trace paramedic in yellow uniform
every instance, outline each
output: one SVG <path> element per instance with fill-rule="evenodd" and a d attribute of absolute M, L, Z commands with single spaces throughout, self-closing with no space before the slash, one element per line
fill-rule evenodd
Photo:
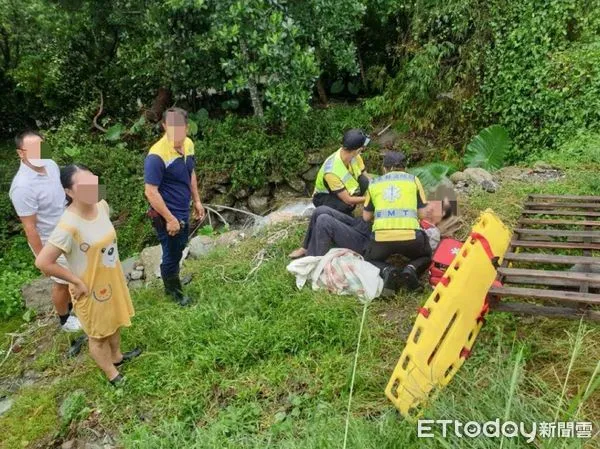
<path fill-rule="evenodd" d="M 327 206 L 346 214 L 351 215 L 357 204 L 363 203 L 365 199 L 364 194 L 368 187 L 369 182 L 364 163 L 360 155 L 361 150 L 367 146 L 370 141 L 369 137 L 362 131 L 358 129 L 351 129 L 344 134 L 341 148 L 327 158 L 321 167 L 317 175 L 313 197 L 314 207 Z"/>
<path fill-rule="evenodd" d="M 405 172 L 405 157 L 403 153 L 390 151 L 384 157 L 383 165 L 385 174 L 371 181 L 366 197 L 363 219 L 368 222 L 372 221 L 372 236 L 365 253 L 365 259 L 379 267 L 385 283 L 395 289 L 401 285 L 413 290 L 419 288 L 419 277 L 429 266 L 431 259 L 431 251 L 427 236 L 420 226 L 419 219 L 424 217 L 427 204 L 423 188 L 417 176 Z M 385 261 L 393 255 L 402 255 L 410 260 L 402 272 Z"/>

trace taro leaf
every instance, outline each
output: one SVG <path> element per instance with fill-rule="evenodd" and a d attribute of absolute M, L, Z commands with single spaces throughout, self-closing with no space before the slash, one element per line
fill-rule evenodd
<path fill-rule="evenodd" d="M 239 101 L 236 99 L 230 99 L 230 100 L 223 101 L 221 105 L 223 109 L 235 110 L 236 109 L 239 107 Z"/>
<path fill-rule="evenodd" d="M 507 152 L 511 145 L 511 140 L 506 129 L 500 125 L 493 125 L 484 129 L 468 143 L 464 159 L 465 164 L 469 167 L 478 167 L 483 168 L 489 171 L 501 168 L 504 164 L 504 159 Z"/>
<path fill-rule="evenodd" d="M 342 92 L 344 90 L 345 84 L 343 80 L 337 80 L 332 84 L 330 89 L 332 94 L 338 94 Z"/>
<path fill-rule="evenodd" d="M 408 171 L 419 178 L 420 182 L 426 190 L 433 190 L 447 175 L 450 169 L 448 165 L 441 163 L 431 163 L 426 165 L 409 169 Z"/>
<path fill-rule="evenodd" d="M 105 138 L 110 141 L 114 141 L 119 140 L 124 129 L 124 128 L 122 124 L 116 124 L 107 129 L 106 135 L 105 133 Z"/>
<path fill-rule="evenodd" d="M 191 119 L 188 119 L 188 133 L 190 136 L 194 136 L 197 134 L 198 130 L 198 126 L 197 122 Z"/>
<path fill-rule="evenodd" d="M 360 91 L 360 84 L 357 82 L 349 82 L 348 85 L 348 91 L 353 95 L 358 95 Z"/>

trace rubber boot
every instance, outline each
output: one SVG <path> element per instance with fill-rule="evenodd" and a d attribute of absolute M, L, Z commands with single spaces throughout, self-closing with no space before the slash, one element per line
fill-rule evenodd
<path fill-rule="evenodd" d="M 181 282 L 178 275 L 167 277 L 168 278 L 163 278 L 163 282 L 166 294 L 177 303 L 181 306 L 185 306 L 189 305 L 190 301 L 188 297 L 183 295 L 183 291 L 182 287 Z"/>
<path fill-rule="evenodd" d="M 419 278 L 414 267 L 411 265 L 407 265 L 402 271 L 400 275 L 402 285 L 410 291 L 415 291 L 421 288 L 421 286 L 419 282 Z"/>
<path fill-rule="evenodd" d="M 393 297 L 399 289 L 401 283 L 400 274 L 400 270 L 393 266 L 389 265 L 382 269 L 380 275 L 384 282 L 382 293 L 382 297 Z"/>

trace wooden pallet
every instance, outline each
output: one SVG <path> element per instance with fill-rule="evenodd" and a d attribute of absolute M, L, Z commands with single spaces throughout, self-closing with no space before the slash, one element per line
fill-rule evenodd
<path fill-rule="evenodd" d="M 490 288 L 490 305 L 493 310 L 527 314 L 600 321 L 600 269 L 593 272 L 592 267 L 600 268 L 600 196 L 546 195 L 529 195 L 524 204 L 524 208 L 503 263 L 498 270 L 498 278 L 504 286 Z M 506 302 L 504 298 L 523 298 L 528 302 Z M 576 272 L 568 269 L 577 263 L 584 269 Z"/>

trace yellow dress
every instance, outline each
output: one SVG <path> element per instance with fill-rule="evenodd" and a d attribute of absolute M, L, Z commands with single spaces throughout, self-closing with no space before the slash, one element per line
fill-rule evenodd
<path fill-rule="evenodd" d="M 73 302 L 75 312 L 84 330 L 89 337 L 102 338 L 112 335 L 121 327 L 131 325 L 130 318 L 135 315 L 129 292 L 120 262 L 118 253 L 115 229 L 110 221 L 108 204 L 103 200 L 97 203 L 98 214 L 94 220 L 87 220 L 68 210 L 65 211 L 48 242 L 62 250 L 68 262 L 71 271 L 81 278 L 88 288 L 89 294 Z"/>

